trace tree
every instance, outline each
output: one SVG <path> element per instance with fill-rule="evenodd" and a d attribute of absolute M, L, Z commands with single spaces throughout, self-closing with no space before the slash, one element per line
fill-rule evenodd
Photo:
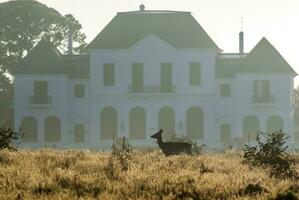
<path fill-rule="evenodd" d="M 9 125 L 5 125 L 7 126 L 0 127 L 0 150 L 2 149 L 17 150 L 17 147 L 20 143 L 20 139 L 22 138 L 23 134 L 21 130 L 17 131 L 14 131 Z"/>
<path fill-rule="evenodd" d="M 298 86 L 295 90 L 294 88 L 294 98 L 293 96 L 294 109 L 295 113 L 294 114 L 294 119 L 296 124 L 299 124 L 299 88 Z"/>
<path fill-rule="evenodd" d="M 81 31 L 82 27 L 81 24 L 70 14 L 63 16 L 56 10 L 34 0 L 12 0 L 0 4 L 0 103 L 0 121 L 12 121 L 12 110 L 10 106 L 13 92 L 12 81 L 9 80 L 5 74 L 8 73 L 13 76 L 16 68 L 20 62 L 40 40 L 45 39 L 49 41 L 61 50 L 66 51 L 68 36 L 71 31 L 74 43 L 74 53 L 80 53 L 86 45 L 85 41 L 86 35 Z"/>
<path fill-rule="evenodd" d="M 13 94 L 12 82 L 9 78 L 0 68 L 0 126 L 1 126 L 8 122 L 8 121 L 13 124 L 13 110 L 11 104 L 12 104 Z"/>
<path fill-rule="evenodd" d="M 257 145 L 253 146 L 245 145 L 243 157 L 243 163 L 249 164 L 250 166 L 254 166 L 263 167 L 268 169 L 271 177 L 286 179 L 297 179 L 298 175 L 295 168 L 296 160 L 292 152 L 288 150 L 287 141 L 289 138 L 289 136 L 281 130 L 279 130 L 272 133 L 258 133 L 257 138 Z"/>
<path fill-rule="evenodd" d="M 73 35 L 73 40 L 77 47 L 75 47 L 74 52 L 77 53 L 81 51 L 86 45 L 85 40 L 85 36 L 81 31 L 82 27 L 78 21 L 70 14 L 63 16 L 56 10 L 34 0 L 15 0 L 6 2 L 0 4 L 0 60 L 0 65 L 2 65 L 2 70 L 4 71 L 8 70 L 12 74 L 20 61 L 34 46 L 38 42 L 42 39 L 46 39 L 53 43 L 57 47 L 61 50 L 65 50 L 67 45 L 68 35 L 70 31 Z"/>

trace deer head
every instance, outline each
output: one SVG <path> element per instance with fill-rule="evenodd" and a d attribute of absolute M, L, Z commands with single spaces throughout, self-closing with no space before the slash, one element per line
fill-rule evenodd
<path fill-rule="evenodd" d="M 157 138 L 162 137 L 163 128 L 162 130 L 161 128 L 158 132 L 151 136 L 151 138 Z"/>

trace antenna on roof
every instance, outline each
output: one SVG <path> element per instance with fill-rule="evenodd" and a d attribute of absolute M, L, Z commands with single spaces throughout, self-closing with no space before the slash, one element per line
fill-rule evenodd
<path fill-rule="evenodd" d="M 145 7 L 144 4 L 142 4 L 139 6 L 140 10 L 141 11 L 145 11 Z"/>
<path fill-rule="evenodd" d="M 243 25 L 243 17 L 241 17 L 241 30 L 239 34 L 239 54 L 243 54 L 244 52 L 244 40 Z"/>

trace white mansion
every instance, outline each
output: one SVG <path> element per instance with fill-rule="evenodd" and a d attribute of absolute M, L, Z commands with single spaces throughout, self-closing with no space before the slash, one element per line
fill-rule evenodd
<path fill-rule="evenodd" d="M 15 128 L 21 127 L 25 134 L 22 144 L 23 147 L 100 148 L 110 148 L 114 138 L 126 137 L 132 146 L 139 147 L 155 146 L 155 141 L 149 137 L 161 127 L 165 130 L 164 140 L 170 140 L 173 136 L 189 138 L 201 144 L 206 144 L 208 148 L 222 148 L 226 144 L 241 146 L 246 143 L 254 142 L 257 130 L 268 132 L 282 128 L 294 142 L 293 107 L 292 103 L 293 89 L 293 78 L 297 74 L 265 37 L 248 53 L 243 53 L 243 32 L 239 36 L 241 50 L 237 53 L 223 53 L 189 12 L 165 11 L 149 11 L 142 6 L 139 11 L 118 13 L 88 46 L 86 55 L 63 55 L 49 43 L 42 41 L 24 58 L 15 76 Z"/>

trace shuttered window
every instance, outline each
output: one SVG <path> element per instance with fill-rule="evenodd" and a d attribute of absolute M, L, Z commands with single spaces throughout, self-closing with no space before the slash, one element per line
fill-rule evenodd
<path fill-rule="evenodd" d="M 74 95 L 76 98 L 80 98 L 85 96 L 85 89 L 84 85 L 75 85 L 74 88 Z"/>
<path fill-rule="evenodd" d="M 134 63 L 132 66 L 132 92 L 137 93 L 143 92 L 144 83 L 143 78 L 143 64 L 141 63 Z"/>
<path fill-rule="evenodd" d="M 77 143 L 84 143 L 85 141 L 85 126 L 80 124 L 81 125 L 75 125 L 74 132 L 74 141 Z"/>
<path fill-rule="evenodd" d="M 47 103 L 48 101 L 48 86 L 47 81 L 34 81 L 34 94 L 33 99 L 34 103 Z"/>
<path fill-rule="evenodd" d="M 200 85 L 201 83 L 201 67 L 200 63 L 190 63 L 189 68 L 189 81 L 190 85 Z"/>
<path fill-rule="evenodd" d="M 222 97 L 230 97 L 231 95 L 231 84 L 221 84 L 221 89 L 220 87 L 221 92 L 220 90 L 221 96 Z"/>
<path fill-rule="evenodd" d="M 103 67 L 103 82 L 104 86 L 114 86 L 115 84 L 115 65 L 112 63 L 105 63 Z"/>
<path fill-rule="evenodd" d="M 272 97 L 270 93 L 270 81 L 268 80 L 256 80 L 254 83 L 254 91 L 253 100 L 258 103 L 268 103 L 273 101 Z"/>
<path fill-rule="evenodd" d="M 222 124 L 220 128 L 221 130 L 221 142 L 225 144 L 227 144 L 231 142 L 231 125 L 229 124 Z"/>
<path fill-rule="evenodd" d="M 161 92 L 163 93 L 167 93 L 172 92 L 172 64 L 170 63 L 162 63 L 161 66 Z"/>
<path fill-rule="evenodd" d="M 257 96 L 266 96 L 270 95 L 270 81 L 268 80 L 256 80 L 254 84 L 254 94 Z"/>

